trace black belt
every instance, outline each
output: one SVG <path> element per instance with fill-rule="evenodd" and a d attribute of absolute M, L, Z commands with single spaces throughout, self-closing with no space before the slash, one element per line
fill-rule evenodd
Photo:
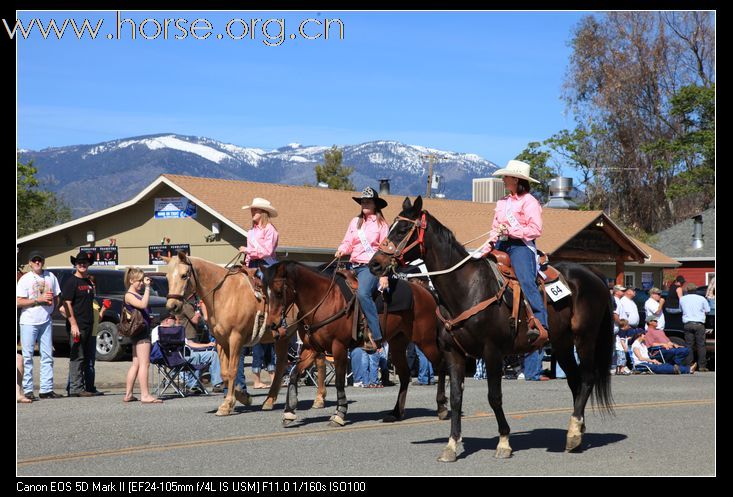
<path fill-rule="evenodd" d="M 703 322 L 697 322 L 689 321 L 683 324 L 699 324 L 704 326 L 706 324 Z"/>

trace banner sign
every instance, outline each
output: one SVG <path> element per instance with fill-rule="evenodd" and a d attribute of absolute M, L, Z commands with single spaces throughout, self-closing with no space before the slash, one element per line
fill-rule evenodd
<path fill-rule="evenodd" d="M 195 219 L 197 215 L 197 205 L 185 197 L 163 197 L 161 198 L 155 198 L 154 219 L 176 219 L 189 217 Z"/>
<path fill-rule="evenodd" d="M 103 266 L 108 265 L 119 265 L 118 256 L 118 246 L 102 246 L 100 247 L 80 247 L 79 251 L 88 254 L 93 262 L 93 265 Z"/>
<path fill-rule="evenodd" d="M 173 245 L 152 245 L 148 246 L 149 254 L 149 265 L 165 265 L 166 263 L 161 257 L 172 257 L 177 255 L 179 251 L 182 251 L 189 255 L 191 254 L 190 248 L 190 244 L 177 244 Z"/>

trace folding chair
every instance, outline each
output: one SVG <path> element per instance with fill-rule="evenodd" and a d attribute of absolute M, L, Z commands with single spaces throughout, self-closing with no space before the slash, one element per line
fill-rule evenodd
<path fill-rule="evenodd" d="M 184 356 L 185 342 L 185 326 L 164 327 L 160 326 L 158 330 L 158 343 L 163 357 L 152 362 L 157 367 L 158 377 L 155 393 L 158 397 L 165 395 L 168 389 L 171 388 L 179 395 L 185 398 L 187 389 L 184 379 L 184 373 L 192 374 L 195 380 L 195 386 L 208 395 L 207 391 L 196 374 L 209 365 L 208 363 L 193 365 L 188 362 Z"/>

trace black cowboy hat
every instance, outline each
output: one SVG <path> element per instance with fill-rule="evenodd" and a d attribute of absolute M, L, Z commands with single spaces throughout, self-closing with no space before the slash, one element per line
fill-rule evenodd
<path fill-rule="evenodd" d="M 72 265 L 75 265 L 80 262 L 87 262 L 90 266 L 93 262 L 88 253 L 84 252 L 79 252 L 76 257 L 72 256 L 70 258 Z"/>
<path fill-rule="evenodd" d="M 385 208 L 388 204 L 384 199 L 380 198 L 375 190 L 370 187 L 366 187 L 362 192 L 361 197 L 352 197 L 354 201 L 360 204 L 362 200 L 373 200 L 375 203 L 377 209 L 381 209 Z"/>

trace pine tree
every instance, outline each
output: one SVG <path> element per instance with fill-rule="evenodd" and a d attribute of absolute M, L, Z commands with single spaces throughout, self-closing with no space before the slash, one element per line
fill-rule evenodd
<path fill-rule="evenodd" d="M 343 155 L 342 150 L 333 145 L 332 148 L 324 152 L 324 164 L 318 164 L 315 166 L 316 182 L 324 182 L 328 184 L 329 188 L 341 190 L 355 190 L 355 186 L 348 177 L 353 173 L 353 168 L 343 166 L 342 161 Z"/>

